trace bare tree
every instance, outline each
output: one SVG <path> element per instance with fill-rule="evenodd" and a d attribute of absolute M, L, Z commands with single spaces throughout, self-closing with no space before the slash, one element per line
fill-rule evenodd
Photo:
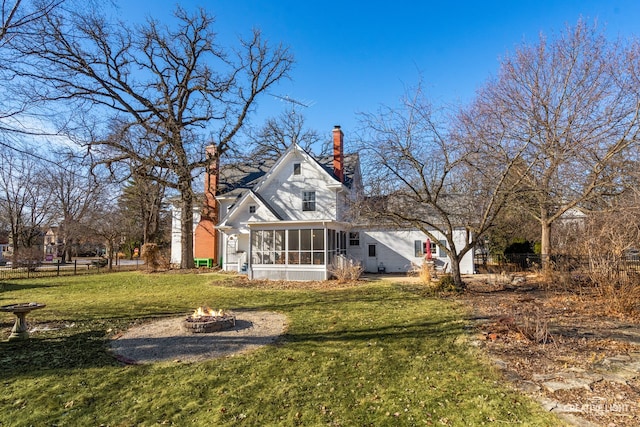
<path fill-rule="evenodd" d="M 140 178 L 134 176 L 123 189 L 120 199 L 121 208 L 126 218 L 127 222 L 131 222 L 133 226 L 137 229 L 141 244 L 148 243 L 161 243 L 162 230 L 161 229 L 161 216 L 163 204 L 165 201 L 165 188 L 156 182 Z"/>
<path fill-rule="evenodd" d="M 60 6 L 65 0 L 3 0 L 0 4 L 0 49 L 12 38 L 23 34 L 30 25 L 35 21 L 41 19 L 56 8 Z"/>
<path fill-rule="evenodd" d="M 87 228 L 93 235 L 99 238 L 105 243 L 109 269 L 113 269 L 113 262 L 127 231 L 127 227 L 122 226 L 127 223 L 125 214 L 113 200 L 103 200 L 103 202 L 96 206 L 96 210 L 92 212 L 93 220 L 88 221 Z"/>
<path fill-rule="evenodd" d="M 292 144 L 297 144 L 303 149 L 308 152 L 313 152 L 314 145 L 320 142 L 321 138 L 317 131 L 309 129 L 305 127 L 305 117 L 294 106 L 275 117 L 268 118 L 262 127 L 260 127 L 256 133 L 250 131 L 248 134 L 249 148 L 249 156 L 256 161 L 266 160 L 267 161 L 276 161 Z"/>
<path fill-rule="evenodd" d="M 21 260 L 21 252 L 30 248 L 38 248 L 43 231 L 51 217 L 51 194 L 47 187 L 47 176 L 42 166 L 35 157 L 30 156 L 28 152 L 22 152 L 14 150 L 0 150 L 0 214 L 9 222 L 10 236 L 13 248 L 13 261 Z M 39 252 L 40 260 L 45 252 Z"/>
<path fill-rule="evenodd" d="M 69 164 L 50 168 L 48 180 L 56 215 L 55 219 L 59 227 L 63 245 L 61 262 L 71 261 L 74 247 L 83 241 L 89 232 L 92 222 L 101 220 L 93 214 L 98 210 L 102 196 L 103 189 L 94 175 L 89 174 L 89 168 L 76 164 Z"/>
<path fill-rule="evenodd" d="M 182 267 L 191 267 L 193 263 L 193 219 L 194 194 L 192 183 L 194 171 L 201 170 L 215 159 L 206 158 L 204 147 L 214 142 L 220 156 L 228 149 L 260 95 L 281 79 L 286 77 L 292 65 L 292 59 L 287 49 L 280 46 L 271 47 L 257 30 L 236 49 L 226 51 L 216 44 L 213 18 L 202 9 L 191 16 L 179 7 L 175 13 L 178 23 L 175 29 L 168 28 L 151 19 L 143 26 L 132 28 L 122 23 L 114 24 L 97 15 L 69 13 L 49 16 L 35 32 L 42 36 L 18 47 L 31 61 L 23 67 L 23 73 L 46 86 L 46 90 L 39 89 L 38 94 L 42 99 L 72 102 L 78 112 L 94 108 L 94 119 L 100 112 L 114 117 L 109 137 L 103 137 L 85 122 L 79 124 L 92 132 L 84 144 L 97 162 L 108 164 L 125 161 L 138 165 L 146 177 L 178 192 L 181 206 Z"/>
<path fill-rule="evenodd" d="M 457 287 L 464 287 L 460 272 L 460 261 L 477 243 L 492 225 L 495 218 L 508 201 L 517 182 L 510 179 L 510 171 L 516 162 L 507 158 L 502 150 L 478 152 L 474 139 L 466 133 L 464 119 L 454 121 L 457 127 L 445 128 L 444 123 L 449 120 L 433 108 L 419 89 L 405 100 L 400 108 L 385 107 L 375 114 L 364 114 L 362 120 L 364 137 L 360 147 L 368 196 L 365 206 L 365 219 L 402 228 L 414 228 L 423 232 L 447 254 L 451 262 L 451 272 Z M 494 162 L 503 161 L 503 167 L 490 169 L 483 167 L 489 161 Z M 440 242 L 436 232 L 445 236 L 446 244 Z M 461 229 L 465 239 L 455 239 Z"/>
<path fill-rule="evenodd" d="M 44 133 L 31 131 L 24 126 L 19 119 L 23 119 L 31 104 L 28 100 L 21 100 L 17 95 L 21 88 L 16 84 L 16 74 L 13 66 L 18 60 L 15 52 L 10 45 L 18 40 L 29 36 L 29 30 L 34 23 L 43 18 L 63 4 L 65 0 L 2 0 L 0 4 L 0 92 L 6 95 L 0 97 L 0 145 L 9 148 L 16 145 L 17 141 L 11 138 L 19 134 Z"/>
<path fill-rule="evenodd" d="M 541 233 L 541 251 L 545 268 L 551 252 L 551 225 L 570 209 L 586 205 L 599 198 L 613 195 L 620 191 L 624 172 L 618 168 L 625 157 L 636 158 L 640 98 L 632 84 L 633 68 L 637 67 L 638 57 L 630 54 L 626 47 L 619 43 L 610 43 L 597 27 L 581 21 L 575 27 L 566 29 L 554 39 L 548 40 L 542 36 L 535 46 L 524 45 L 502 61 L 500 73 L 482 88 L 470 109 L 476 117 L 483 117 L 477 122 L 484 127 L 489 122 L 492 132 L 482 134 L 481 147 L 492 149 L 498 144 L 512 158 L 521 157 L 521 164 L 512 171 L 521 183 L 518 192 L 520 207 L 539 222 Z M 486 167 L 502 167 L 494 164 Z"/>

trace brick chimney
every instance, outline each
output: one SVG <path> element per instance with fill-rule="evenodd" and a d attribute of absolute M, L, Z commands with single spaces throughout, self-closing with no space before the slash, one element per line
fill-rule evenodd
<path fill-rule="evenodd" d="M 218 190 L 219 170 L 220 161 L 217 152 L 217 145 L 210 145 L 205 147 L 206 157 L 209 162 L 207 166 L 204 180 L 204 205 L 203 214 L 213 220 L 218 221 L 218 209 L 216 195 Z"/>
<path fill-rule="evenodd" d="M 333 131 L 333 163 L 334 173 L 340 182 L 344 182 L 344 162 L 343 143 L 343 139 L 344 135 L 339 125 L 335 125 Z"/>
<path fill-rule="evenodd" d="M 194 238 L 194 258 L 212 259 L 214 265 L 218 265 L 218 235 L 215 226 L 219 220 L 218 215 L 218 203 L 216 197 L 218 187 L 219 171 L 219 157 L 217 154 L 217 147 L 214 145 L 210 145 L 205 148 L 207 158 L 209 162 L 205 172 L 204 183 L 204 202 L 202 208 L 200 221 L 195 229 Z"/>

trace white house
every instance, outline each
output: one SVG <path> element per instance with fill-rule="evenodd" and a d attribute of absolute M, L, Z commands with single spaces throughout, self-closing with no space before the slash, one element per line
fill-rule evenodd
<path fill-rule="evenodd" d="M 361 262 L 367 272 L 406 272 L 423 262 L 428 238 L 420 231 L 364 227 L 353 223 L 349 204 L 362 189 L 358 154 L 343 155 L 343 131 L 337 125 L 333 130 L 333 157 L 318 160 L 294 143 L 276 162 L 236 168 L 220 168 L 216 166 L 207 174 L 215 177 L 205 179 L 207 186 L 213 183 L 215 200 L 205 198 L 206 204 L 216 206 L 203 209 L 209 213 L 205 216 L 195 215 L 194 254 L 199 263 L 202 259 L 198 252 L 205 253 L 202 242 L 206 240 L 206 246 L 216 246 L 210 263 L 220 265 L 223 269 L 242 272 L 255 279 L 308 280 L 325 280 L 331 277 L 331 266 L 337 256 L 345 256 Z M 172 249 L 172 263 L 180 263 L 180 238 L 179 209 L 174 209 Z M 432 254 L 437 266 L 447 269 L 449 259 L 432 244 Z M 473 273 L 473 255 L 470 251 L 461 264 L 461 273 Z M 210 218 L 215 210 L 215 231 L 204 232 L 203 219 Z M 216 236 L 211 241 L 207 240 L 211 235 Z"/>

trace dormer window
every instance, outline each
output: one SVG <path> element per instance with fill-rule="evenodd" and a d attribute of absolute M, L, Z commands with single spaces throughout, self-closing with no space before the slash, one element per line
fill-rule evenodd
<path fill-rule="evenodd" d="M 249 212 L 250 214 L 254 214 L 256 211 L 257 210 L 257 206 L 255 205 L 250 205 L 249 208 Z"/>
<path fill-rule="evenodd" d="M 303 211 L 315 211 L 316 209 L 316 201 L 315 197 L 316 195 L 315 191 L 305 191 L 304 193 L 303 191 L 302 208 Z"/>
<path fill-rule="evenodd" d="M 300 175 L 301 173 L 301 164 L 299 163 L 294 163 L 293 166 L 293 174 L 296 175 Z"/>

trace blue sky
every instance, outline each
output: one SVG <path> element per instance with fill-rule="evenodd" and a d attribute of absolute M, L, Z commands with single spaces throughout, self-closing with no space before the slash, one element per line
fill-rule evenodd
<path fill-rule="evenodd" d="M 216 16 L 216 28 L 223 43 L 258 26 L 272 43 L 282 43 L 289 46 L 297 61 L 290 80 L 271 90 L 274 95 L 287 96 L 311 105 L 301 110 L 306 117 L 308 126 L 329 137 L 332 126 L 340 123 L 347 139 L 358 128 L 358 112 L 374 112 L 380 105 L 394 106 L 407 88 L 414 87 L 421 78 L 432 100 L 437 104 L 469 101 L 488 78 L 497 73 L 500 59 L 523 42 L 536 43 L 540 32 L 550 35 L 561 30 L 566 24 L 574 25 L 580 17 L 596 21 L 606 27 L 610 37 L 640 35 L 640 2 L 633 0 L 574 0 L 450 1 L 354 1 L 276 0 L 268 1 L 246 0 L 188 1 L 179 2 L 187 10 L 201 5 Z M 123 6 L 123 16 L 151 15 L 159 19 L 170 15 L 176 2 L 161 0 L 147 1 Z M 270 96 L 261 100 L 252 122 L 258 124 L 267 117 L 278 115 L 288 104 Z"/>

